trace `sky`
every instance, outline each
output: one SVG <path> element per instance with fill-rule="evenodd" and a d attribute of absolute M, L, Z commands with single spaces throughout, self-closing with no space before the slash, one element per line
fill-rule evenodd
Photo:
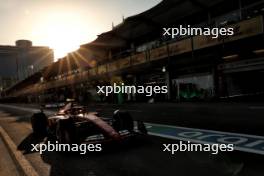
<path fill-rule="evenodd" d="M 54 49 L 55 59 L 62 57 L 69 52 L 76 50 L 82 44 L 87 43 L 95 39 L 98 34 L 111 30 L 112 24 L 117 25 L 122 21 L 122 17 L 126 18 L 132 15 L 140 13 L 158 4 L 162 0 L 0 0 L 0 45 L 15 45 L 15 41 L 19 39 L 27 39 L 32 41 L 34 46 L 48 46 Z"/>

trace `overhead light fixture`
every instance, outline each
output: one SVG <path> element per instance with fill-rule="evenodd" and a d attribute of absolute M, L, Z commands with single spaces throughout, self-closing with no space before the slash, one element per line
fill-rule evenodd
<path fill-rule="evenodd" d="M 162 68 L 162 72 L 166 72 L 166 67 L 164 65 Z"/>
<path fill-rule="evenodd" d="M 264 53 L 264 49 L 257 49 L 259 50 L 254 50 L 253 53 L 257 54 Z"/>
<path fill-rule="evenodd" d="M 44 81 L 44 77 L 41 77 L 40 80 L 41 83 L 45 82 Z"/>

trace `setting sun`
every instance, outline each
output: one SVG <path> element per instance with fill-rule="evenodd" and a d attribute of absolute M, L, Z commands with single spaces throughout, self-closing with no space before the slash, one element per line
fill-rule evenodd
<path fill-rule="evenodd" d="M 41 38 L 50 47 L 54 50 L 54 54 L 55 60 L 64 56 L 68 53 L 73 51 L 79 48 L 80 45 L 88 41 L 90 39 L 85 37 L 84 36 L 91 31 L 86 31 L 87 27 L 87 26 L 84 25 L 88 24 L 77 14 L 70 13 L 64 12 L 66 13 L 52 13 L 48 15 L 50 16 L 45 17 L 42 22 L 40 26 L 39 24 L 34 31 L 34 38 Z"/>

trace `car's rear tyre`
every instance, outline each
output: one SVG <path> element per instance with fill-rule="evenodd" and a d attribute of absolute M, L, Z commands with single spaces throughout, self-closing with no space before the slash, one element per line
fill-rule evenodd
<path fill-rule="evenodd" d="M 47 135 L 47 131 L 48 121 L 47 116 L 42 112 L 38 113 L 35 113 L 31 118 L 31 125 L 33 130 L 33 134 L 39 136 L 45 136 Z"/>
<path fill-rule="evenodd" d="M 125 130 L 127 130 L 131 132 L 134 130 L 134 124 L 133 119 L 130 114 L 126 111 L 116 110 L 113 115 L 113 126 L 116 131 Z"/>
<path fill-rule="evenodd" d="M 57 122 L 56 131 L 56 136 L 59 143 L 65 144 L 69 144 L 78 143 L 78 139 L 76 134 L 76 130 L 74 125 L 74 121 L 70 118 L 68 119 L 62 119 Z"/>

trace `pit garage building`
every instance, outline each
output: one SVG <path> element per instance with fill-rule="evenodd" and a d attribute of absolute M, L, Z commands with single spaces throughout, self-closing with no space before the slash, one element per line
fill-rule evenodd
<path fill-rule="evenodd" d="M 38 101 L 41 96 L 43 101 L 62 100 L 68 97 L 76 98 L 80 97 L 81 100 L 86 100 L 96 95 L 95 87 L 100 84 L 109 85 L 115 82 L 123 82 L 127 85 L 166 85 L 170 88 L 167 95 L 154 95 L 153 98 L 158 101 L 212 100 L 217 99 L 244 98 L 262 98 L 264 93 L 264 85 L 263 81 L 264 73 L 263 19 L 264 9 L 264 1 L 236 0 L 231 1 L 223 0 L 164 0 L 156 6 L 140 14 L 126 18 L 122 23 L 116 26 L 110 31 L 100 34 L 96 40 L 81 46 L 79 50 L 69 54 L 65 57 L 5 91 L 6 98 L 31 96 L 32 101 Z M 208 36 L 178 36 L 173 39 L 162 35 L 164 27 L 176 27 L 180 25 L 190 25 L 194 27 L 233 27 L 234 35 L 215 38 Z M 148 101 L 144 95 L 123 95 L 123 101 Z M 99 100 L 115 102 L 117 97 L 113 96 Z"/>

